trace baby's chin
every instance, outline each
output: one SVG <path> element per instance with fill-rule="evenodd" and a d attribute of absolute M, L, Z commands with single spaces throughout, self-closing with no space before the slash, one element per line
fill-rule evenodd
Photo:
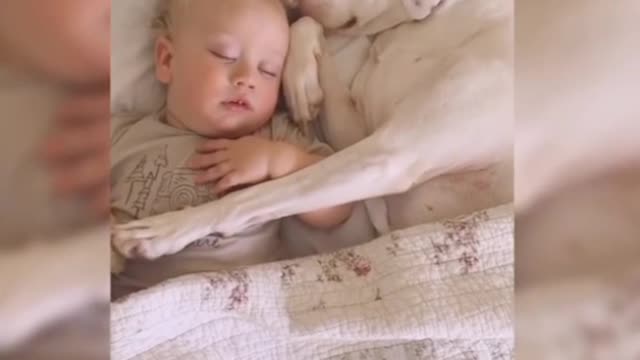
<path fill-rule="evenodd" d="M 251 135 L 257 131 L 260 127 L 250 126 L 239 126 L 235 124 L 237 126 L 226 126 L 218 124 L 213 124 L 206 127 L 206 129 L 197 130 L 195 129 L 189 129 L 201 136 L 210 138 L 229 139 L 237 139 L 242 137 Z"/>
<path fill-rule="evenodd" d="M 201 136 L 213 138 L 235 139 L 251 135 L 261 129 L 268 124 L 270 118 L 262 119 L 249 118 L 233 116 L 222 116 L 204 121 L 205 126 L 199 127 L 201 130 L 190 129 Z"/>

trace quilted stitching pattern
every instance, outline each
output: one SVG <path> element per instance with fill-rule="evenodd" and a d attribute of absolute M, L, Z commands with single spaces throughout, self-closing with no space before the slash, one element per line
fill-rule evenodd
<path fill-rule="evenodd" d="M 513 359 L 513 214 L 511 206 L 502 206 L 457 219 L 400 230 L 360 246 L 332 253 L 225 272 L 197 274 L 176 278 L 112 304 L 112 359 L 233 359 L 237 360 L 282 359 L 320 359 L 343 360 L 380 359 Z"/>

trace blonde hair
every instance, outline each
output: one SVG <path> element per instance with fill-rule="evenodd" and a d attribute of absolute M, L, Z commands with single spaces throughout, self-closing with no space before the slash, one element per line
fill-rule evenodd
<path fill-rule="evenodd" d="M 190 0 L 159 0 L 157 6 L 156 14 L 153 19 L 151 25 L 152 30 L 159 36 L 165 36 L 169 37 L 175 26 L 177 14 L 180 11 L 184 11 L 188 6 Z M 279 5 L 285 10 L 288 21 L 291 24 L 301 17 L 301 16 L 298 10 L 284 5 L 278 0 Z"/>
<path fill-rule="evenodd" d="M 157 4 L 156 14 L 153 19 L 151 25 L 152 30 L 156 33 L 157 36 L 163 36 L 170 37 L 171 34 L 175 29 L 177 15 L 179 11 L 183 11 L 191 0 L 159 0 Z"/>

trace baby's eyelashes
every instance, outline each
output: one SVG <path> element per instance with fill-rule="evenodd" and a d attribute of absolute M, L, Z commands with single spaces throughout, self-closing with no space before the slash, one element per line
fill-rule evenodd
<path fill-rule="evenodd" d="M 264 61 L 259 64 L 259 71 L 264 74 L 274 78 L 278 78 L 281 73 L 281 66 L 276 63 L 277 62 L 269 61 Z"/>
<path fill-rule="evenodd" d="M 230 55 L 227 55 L 223 53 L 217 51 L 211 50 L 209 50 L 210 53 L 216 57 L 229 62 L 235 62 L 237 59 L 238 58 Z"/>
<path fill-rule="evenodd" d="M 265 69 L 260 69 L 260 71 L 268 76 L 276 78 L 278 77 L 278 73 L 274 71 L 270 71 Z"/>
<path fill-rule="evenodd" d="M 213 50 L 209 49 L 209 53 L 210 53 L 217 58 L 222 60 L 227 63 L 236 63 L 239 59 L 239 57 L 235 55 L 221 51 L 217 50 Z M 274 78 L 278 78 L 280 71 L 272 65 L 266 66 L 261 63 L 258 67 L 258 71 L 263 74 L 270 77 Z"/>

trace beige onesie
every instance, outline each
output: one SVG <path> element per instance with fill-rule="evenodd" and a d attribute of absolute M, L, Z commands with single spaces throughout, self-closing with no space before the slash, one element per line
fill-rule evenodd
<path fill-rule="evenodd" d="M 196 206 L 217 199 L 208 186 L 196 185 L 193 180 L 195 172 L 185 166 L 196 147 L 204 138 L 190 131 L 175 128 L 162 121 L 159 111 L 141 119 L 113 132 L 111 181 L 112 189 L 112 210 L 118 222 L 125 222 L 180 209 L 186 206 Z M 212 234 L 194 242 L 179 253 L 152 261 L 134 260 L 127 263 L 125 272 L 116 279 L 120 284 L 134 290 L 146 287 L 175 276 L 194 272 L 211 271 L 278 260 L 283 257 L 283 248 L 278 235 L 279 222 L 270 222 L 247 230 L 240 234 L 230 237 L 222 237 Z M 327 145 L 304 136 L 284 115 L 276 115 L 269 124 L 257 134 L 276 141 L 281 141 L 297 145 L 311 153 L 327 156 L 333 152 Z M 114 119 L 114 123 L 124 123 L 119 119 Z"/>

